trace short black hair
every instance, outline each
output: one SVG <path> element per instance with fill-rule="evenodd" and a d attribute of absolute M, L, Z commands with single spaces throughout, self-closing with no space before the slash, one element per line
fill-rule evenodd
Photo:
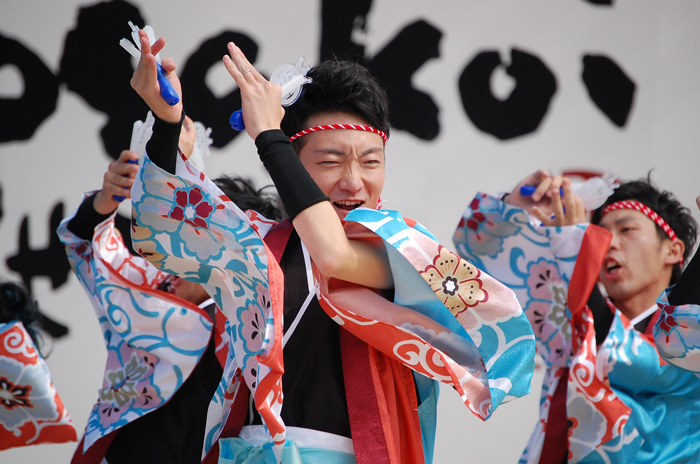
<path fill-rule="evenodd" d="M 253 210 L 265 217 L 279 222 L 287 216 L 283 208 L 279 197 L 275 194 L 264 191 L 272 186 L 267 186 L 257 190 L 250 180 L 235 176 L 228 176 L 224 175 L 213 180 L 213 181 L 231 201 L 233 201 L 242 211 Z"/>
<path fill-rule="evenodd" d="M 355 62 L 333 59 L 322 62 L 310 69 L 307 75 L 313 82 L 303 86 L 302 92 L 297 102 L 285 109 L 285 115 L 281 125 L 283 131 L 290 137 L 302 130 L 307 129 L 309 118 L 319 113 L 344 112 L 360 117 L 373 127 L 384 132 L 389 137 L 390 130 L 388 98 L 386 92 L 365 67 Z M 304 136 L 293 142 L 297 154 L 304 144 Z"/>
<path fill-rule="evenodd" d="M 654 186 L 649 175 L 647 178 L 623 183 L 619 186 L 600 208 L 594 211 L 591 222 L 595 224 L 599 224 L 603 216 L 602 212 L 608 205 L 619 201 L 630 200 L 635 200 L 642 203 L 650 208 L 666 221 L 676 235 L 685 245 L 684 262 L 688 262 L 696 242 L 698 226 L 689 209 L 683 206 L 674 196 L 671 192 L 665 190 L 661 191 Z M 675 264 L 673 271 L 670 284 L 674 284 L 682 272 L 680 264 Z M 669 237 L 657 224 L 657 233 L 662 240 Z"/>
<path fill-rule="evenodd" d="M 0 282 L 0 323 L 6 323 L 17 320 L 21 322 L 33 341 L 35 345 L 40 352 L 41 344 L 43 337 L 38 326 L 40 323 L 40 314 L 37 302 L 31 296 L 27 290 L 22 286 L 12 282 Z"/>

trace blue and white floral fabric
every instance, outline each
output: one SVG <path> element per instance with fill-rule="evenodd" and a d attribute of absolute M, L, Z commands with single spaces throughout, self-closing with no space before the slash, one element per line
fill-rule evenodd
<path fill-rule="evenodd" d="M 467 208 L 453 238 L 460 254 L 513 289 L 534 329 L 538 350 L 547 366 L 540 403 L 540 418 L 520 462 L 538 463 L 542 454 L 551 400 L 559 381 L 567 381 L 568 462 L 647 463 L 700 462 L 700 434 L 697 427 L 697 411 L 688 415 L 688 405 L 700 405 L 700 383 L 696 377 L 665 364 L 649 338 L 637 332 L 626 317 L 617 310 L 607 338 L 600 347 L 596 347 L 592 313 L 584 304 L 589 294 L 581 295 L 581 285 L 590 285 L 600 266 L 590 262 L 605 254 L 610 239 L 595 226 L 539 227 L 526 212 L 480 192 Z M 579 254 L 585 257 L 589 275 L 583 279 L 584 271 L 578 268 Z M 569 378 L 561 377 L 567 367 Z M 573 308 L 572 298 L 579 302 Z"/>
<path fill-rule="evenodd" d="M 662 292 L 657 303 L 662 311 L 659 319 L 653 330 L 656 345 L 661 355 L 670 363 L 693 372 L 700 373 L 700 306 L 691 304 L 676 306 L 670 305 L 668 299 L 673 287 Z"/>
<path fill-rule="evenodd" d="M 528 392 L 533 368 L 534 340 L 531 329 L 512 291 L 438 244 L 420 225 L 408 226 L 397 212 L 358 210 L 348 215 L 346 224 L 360 223 L 365 233 L 385 239 L 396 284 L 395 305 L 363 287 L 326 294 L 327 284 L 320 275 L 315 275 L 319 301 L 326 312 L 347 329 L 386 355 L 423 374 L 454 386 L 472 411 L 485 420 L 506 396 L 521 396 Z M 132 190 L 134 242 L 139 251 L 160 269 L 202 283 L 227 317 L 230 340 L 229 355 L 220 390 L 212 402 L 205 446 L 208 450 L 219 437 L 243 381 L 249 388 L 271 439 L 276 457 L 280 459 L 285 442 L 285 428 L 280 416 L 282 404 L 282 299 L 284 287 L 281 271 L 262 239 L 275 224 L 251 212 L 243 213 L 211 181 L 188 162 L 178 157 L 177 175 L 171 175 L 155 166 L 146 155 Z M 353 304 L 359 291 L 373 303 L 358 308 Z M 387 310 L 377 310 L 382 305 L 391 305 Z"/>
<path fill-rule="evenodd" d="M 156 409 L 168 401 L 189 376 L 207 347 L 211 334 L 213 323 L 205 311 L 186 301 L 155 289 L 168 276 L 142 258 L 134 256 L 127 250 L 119 232 L 114 225 L 115 213 L 96 227 L 92 241 L 83 240 L 70 232 L 66 226 L 73 216 L 64 219 L 58 230 L 59 237 L 66 245 L 70 262 L 79 280 L 89 296 L 102 330 L 108 355 L 104 380 L 86 427 L 82 452 L 86 452 L 96 441 L 132 421 Z"/>

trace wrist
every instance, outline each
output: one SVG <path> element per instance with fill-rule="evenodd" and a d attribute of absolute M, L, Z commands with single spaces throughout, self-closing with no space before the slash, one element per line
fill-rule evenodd
<path fill-rule="evenodd" d="M 92 205 L 95 212 L 101 215 L 109 215 L 113 213 L 118 207 L 118 203 L 110 198 L 101 190 L 95 194 L 93 198 Z"/>
<path fill-rule="evenodd" d="M 68 230 L 83 240 L 92 240 L 95 227 L 111 216 L 116 208 L 116 205 L 109 214 L 100 214 L 95 208 L 95 199 L 100 191 L 91 195 L 84 200 L 79 207 L 74 216 L 67 224 Z"/>
<path fill-rule="evenodd" d="M 158 114 L 153 110 L 154 120 L 154 125 L 169 125 L 181 127 L 185 119 L 185 115 L 184 108 L 181 107 L 176 110 L 176 107 L 168 107 L 172 110 L 164 114 Z"/>
<path fill-rule="evenodd" d="M 275 127 L 274 125 L 268 125 L 266 126 L 258 126 L 251 129 L 248 129 L 248 133 L 250 137 L 254 140 L 258 140 L 257 139 L 262 133 L 270 131 L 281 130 L 279 126 Z"/>
<path fill-rule="evenodd" d="M 268 149 L 272 144 L 292 145 L 287 136 L 279 129 L 266 129 L 268 130 L 263 130 L 258 133 L 254 140 L 259 156 L 264 163 L 266 156 L 270 156 L 270 152 Z M 272 150 L 273 154 L 277 150 Z"/>
<path fill-rule="evenodd" d="M 169 111 L 160 113 L 160 114 L 153 111 L 154 116 L 158 119 L 165 123 L 172 124 L 177 124 L 181 122 L 180 115 L 184 113 L 180 108 L 176 111 Z"/>

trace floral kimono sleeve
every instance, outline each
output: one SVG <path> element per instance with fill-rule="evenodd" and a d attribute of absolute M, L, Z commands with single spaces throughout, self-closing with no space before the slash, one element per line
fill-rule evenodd
<path fill-rule="evenodd" d="M 568 367 L 571 348 L 572 327 L 567 315 L 567 293 L 580 247 L 587 225 L 560 227 L 537 227 L 526 212 L 480 192 L 466 210 L 453 237 L 455 244 L 460 255 L 502 282 L 515 292 L 533 328 L 538 344 L 538 350 L 549 367 Z"/>
<path fill-rule="evenodd" d="M 669 288 L 660 295 L 657 303 L 662 312 L 660 317 L 653 331 L 655 343 L 662 357 L 670 363 L 682 368 L 695 372 L 700 372 L 700 306 L 692 304 L 673 306 L 669 304 L 668 298 L 673 288 Z"/>
<path fill-rule="evenodd" d="M 114 221 L 116 214 L 116 210 L 110 217 L 98 225 L 91 241 L 84 240 L 72 233 L 68 228 L 68 224 L 73 218 L 75 214 L 64 219 L 57 231 L 62 241 L 69 246 L 69 258 L 78 258 L 72 261 L 78 266 L 95 264 L 91 261 L 96 258 L 109 265 L 111 269 L 132 284 L 154 289 L 169 275 L 159 270 L 142 257 L 133 255 L 124 244 L 120 231 L 116 229 Z M 94 276 L 77 271 L 82 284 L 94 287 L 95 281 Z M 83 201 L 90 197 L 90 192 L 83 194 Z M 72 248 L 75 244 L 76 253 L 71 253 Z"/>
<path fill-rule="evenodd" d="M 169 400 L 189 376 L 207 347 L 211 334 L 212 322 L 206 313 L 195 305 L 154 288 L 166 276 L 142 258 L 134 256 L 129 252 L 115 226 L 114 215 L 96 226 L 91 241 L 81 239 L 70 232 L 67 226 L 72 217 L 66 218 L 58 229 L 59 236 L 65 244 L 72 267 L 85 290 L 97 315 L 107 348 L 107 363 L 102 387 L 89 418 L 85 434 L 83 452 L 87 451 L 97 440 L 156 409 Z"/>
<path fill-rule="evenodd" d="M 64 443 L 78 440 L 76 430 L 54 386 L 47 366 L 23 324 L 17 320 L 6 323 L 0 323 L 0 451 L 15 447 L 34 445 L 45 443 Z"/>
<path fill-rule="evenodd" d="M 396 211 L 376 211 L 362 208 L 352 211 L 346 217 L 347 223 L 356 223 L 380 237 L 385 243 L 394 280 L 395 294 L 393 303 L 378 297 L 371 300 L 371 294 L 362 295 L 360 288 L 347 287 L 333 289 L 328 285 L 322 285 L 319 300 L 324 308 L 339 324 L 372 346 L 424 376 L 453 386 L 473 413 L 483 420 L 487 419 L 504 400 L 520 397 L 528 393 L 534 366 L 535 343 L 531 328 L 512 291 L 472 264 L 460 258 L 438 243 L 434 236 L 418 223 L 409 224 Z"/>
<path fill-rule="evenodd" d="M 210 406 L 205 442 L 205 452 L 215 443 L 225 423 L 242 381 L 246 383 L 275 446 L 274 450 L 278 455 L 283 448 L 286 430 L 280 416 L 282 401 L 281 376 L 283 371 L 282 356 L 282 308 L 283 286 L 281 277 L 270 285 L 270 273 L 281 276 L 281 271 L 274 258 L 268 259 L 268 251 L 262 239 L 275 223 L 252 212 L 245 214 L 212 182 L 190 163 L 178 157 L 177 176 L 160 169 L 145 155 L 132 190 L 132 240 L 137 251 L 159 269 L 202 285 L 226 316 L 229 339 L 229 352 L 221 385 Z"/>

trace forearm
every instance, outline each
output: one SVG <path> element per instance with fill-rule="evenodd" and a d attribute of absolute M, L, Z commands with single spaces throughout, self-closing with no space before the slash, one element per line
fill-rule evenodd
<path fill-rule="evenodd" d="M 146 147 L 146 151 L 152 162 L 160 168 L 171 174 L 175 174 L 179 139 L 182 125 L 185 115 L 183 110 L 180 122 L 174 123 L 165 121 L 156 116 L 153 128 L 153 133 L 151 138 Z"/>
<path fill-rule="evenodd" d="M 67 227 L 69 231 L 78 237 L 84 240 L 91 241 L 93 237 L 95 227 L 111 216 L 113 212 L 106 214 L 101 214 L 96 211 L 93 205 L 97 192 L 84 199 L 73 218 L 68 222 Z"/>
<path fill-rule="evenodd" d="M 261 133 L 255 140 L 260 158 L 273 181 L 280 197 L 291 220 L 294 221 L 297 215 L 307 208 L 321 202 L 327 202 L 329 199 L 320 189 L 304 167 L 296 154 L 287 136 L 280 130 L 269 130 Z"/>
<path fill-rule="evenodd" d="M 393 288 L 393 279 L 388 262 L 386 250 L 380 241 L 349 240 L 341 223 L 330 202 L 323 202 L 312 206 L 299 213 L 293 222 L 294 226 L 309 252 L 316 266 L 323 275 L 378 289 L 386 289 Z"/>

